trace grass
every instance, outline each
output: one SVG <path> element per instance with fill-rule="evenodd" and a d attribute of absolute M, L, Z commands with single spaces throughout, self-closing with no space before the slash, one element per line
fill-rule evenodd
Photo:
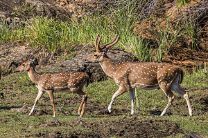
<path fill-rule="evenodd" d="M 143 1 L 139 2 L 135 0 L 126 1 L 125 0 L 118 2 L 118 7 L 109 9 L 109 13 L 106 15 L 95 14 L 90 16 L 87 16 L 77 20 L 63 21 L 45 17 L 35 17 L 30 20 L 25 21 L 25 25 L 13 27 L 9 26 L 3 22 L 0 23 L 0 43 L 11 42 L 25 42 L 34 47 L 39 47 L 47 49 L 52 52 L 55 52 L 60 49 L 67 49 L 71 50 L 74 45 L 79 45 L 94 44 L 97 34 L 100 34 L 102 37 L 102 42 L 106 43 L 110 42 L 113 37 L 117 34 L 120 36 L 120 40 L 116 46 L 133 53 L 139 60 L 144 61 L 162 61 L 163 57 L 167 53 L 170 46 L 175 44 L 176 40 L 182 36 L 185 36 L 192 41 L 191 48 L 195 49 L 197 48 L 196 39 L 196 27 L 191 23 L 187 22 L 179 25 L 175 33 L 171 34 L 169 29 L 169 25 L 167 25 L 166 30 L 158 30 L 158 47 L 155 53 L 153 49 L 148 47 L 148 42 L 145 42 L 143 39 L 136 36 L 133 31 L 134 23 L 139 20 L 140 15 L 138 15 L 138 7 L 148 2 L 149 1 Z M 178 0 L 175 2 L 182 4 L 188 3 L 188 0 Z M 28 10 L 32 7 L 26 7 L 26 4 L 23 9 L 22 8 L 23 12 Z M 21 13 L 21 9 L 19 9 L 17 14 Z"/>
<path fill-rule="evenodd" d="M 44 17 L 36 17 L 31 20 L 26 22 L 25 26 L 20 26 L 12 28 L 4 23 L 0 23 L 0 43 L 11 42 L 26 42 L 35 47 L 42 47 L 54 52 L 59 49 L 71 49 L 71 46 L 79 44 L 93 44 L 97 34 L 101 34 L 103 43 L 108 43 L 115 34 L 119 34 L 120 40 L 118 46 L 134 53 L 140 60 L 147 61 L 153 60 L 151 53 L 151 49 L 146 46 L 147 42 L 135 36 L 132 30 L 136 18 L 134 0 L 126 2 L 125 8 L 118 9 L 107 16 L 94 15 L 89 17 L 85 17 L 79 20 L 73 20 L 66 22 Z M 85 123 L 88 122 L 96 123 L 100 121 L 108 122 L 112 122 L 116 120 L 120 120 L 125 116 L 127 120 L 138 116 L 135 121 L 150 120 L 166 120 L 171 121 L 179 125 L 183 132 L 171 137 L 183 137 L 185 134 L 195 132 L 205 137 L 208 137 L 208 128 L 207 87 L 208 77 L 206 72 L 200 70 L 191 74 L 186 74 L 182 85 L 189 90 L 191 102 L 194 110 L 194 116 L 190 118 L 186 116 L 188 113 L 185 101 L 181 97 L 176 98 L 173 106 L 168 111 L 168 115 L 161 117 L 158 116 L 159 112 L 166 106 L 167 100 L 164 94 L 159 90 L 137 90 L 137 94 L 139 109 L 134 117 L 130 116 L 130 102 L 129 93 L 126 93 L 116 99 L 112 110 L 115 111 L 112 115 L 103 114 L 102 110 L 106 109 L 111 99 L 112 94 L 117 90 L 117 86 L 112 80 L 108 80 L 101 82 L 96 82 L 89 85 L 86 89 L 89 96 L 89 100 L 85 115 L 83 119 Z M 84 128 L 83 125 L 75 125 L 78 116 L 76 111 L 78 106 L 79 98 L 76 94 L 60 93 L 55 94 L 57 106 L 57 117 L 52 119 L 52 109 L 49 102 L 49 97 L 45 94 L 41 98 L 37 106 L 35 115 L 30 117 L 27 115 L 33 103 L 37 93 L 37 89 L 28 78 L 27 74 L 23 73 L 19 74 L 14 74 L 4 77 L 0 81 L 0 91 L 4 93 L 6 99 L 0 99 L 0 137 L 39 137 L 47 134 L 51 132 L 60 133 L 64 135 L 80 133 L 92 133 L 93 130 Z M 156 58 L 157 61 L 161 61 L 167 49 L 167 44 L 174 43 L 177 37 L 184 34 L 190 36 L 190 38 L 195 39 L 195 35 L 194 26 L 187 24 L 180 33 L 178 29 L 175 34 L 170 37 L 169 30 L 159 31 L 159 46 Z M 28 107 L 25 111 L 19 112 L 16 110 L 24 105 Z M 59 125 L 48 125 L 51 121 L 58 121 L 62 123 Z M 184 0 L 179 2 L 183 4 L 189 2 Z M 37 114 L 43 112 L 41 116 Z M 196 44 L 191 46 L 195 48 Z"/>
<path fill-rule="evenodd" d="M 38 90 L 35 87 L 28 79 L 27 74 L 22 73 L 20 74 L 13 74 L 4 78 L 0 82 L 0 91 L 5 94 L 5 99 L 1 99 L 0 110 L 0 129 L 1 137 L 29 137 L 27 136 L 37 137 L 40 135 L 45 135 L 52 132 L 64 135 L 83 133 L 85 134 L 92 133 L 93 130 L 84 128 L 82 125 L 76 125 L 72 127 L 73 122 L 77 120 L 77 115 L 76 111 L 78 106 L 79 97 L 75 94 L 59 93 L 55 94 L 57 105 L 57 119 L 52 119 L 52 109 L 50 106 L 48 95 L 44 94 L 36 107 L 36 111 L 45 111 L 47 114 L 40 115 L 28 116 L 29 109 L 25 112 L 18 112 L 12 109 L 17 109 L 24 104 L 30 107 L 33 103 Z M 163 109 L 167 102 L 165 95 L 159 90 L 151 90 L 147 91 L 138 89 L 139 109 L 135 116 L 138 116 L 140 121 L 145 120 L 168 120 L 177 123 L 183 131 L 183 134 L 178 134 L 178 137 L 183 136 L 184 134 L 194 132 L 206 137 L 208 136 L 207 128 L 208 130 L 207 119 L 208 115 L 206 102 L 202 102 L 207 98 L 206 91 L 202 89 L 207 87 L 207 74 L 201 70 L 192 74 L 186 74 L 184 81 L 182 85 L 188 89 L 197 88 L 194 90 L 190 91 L 190 97 L 193 108 L 194 116 L 190 118 L 186 116 L 188 113 L 184 99 L 179 97 L 175 99 L 173 106 L 168 111 L 168 115 L 161 117 L 153 114 Z M 118 88 L 112 80 L 108 80 L 106 81 L 91 83 L 86 89 L 89 96 L 88 106 L 84 119 L 85 122 L 110 121 L 118 120 L 126 116 L 127 120 L 133 117 L 129 116 L 130 110 L 130 104 L 129 93 L 126 93 L 117 98 L 112 108 L 113 111 L 118 110 L 114 115 L 97 114 L 99 111 L 105 109 L 109 103 L 112 95 Z M 58 125 L 46 125 L 52 121 L 57 120 L 62 123 Z M 70 101 L 69 103 L 65 101 Z M 76 101 L 75 103 L 71 101 Z"/>
<path fill-rule="evenodd" d="M 191 44 L 189 44 L 191 49 L 195 49 L 199 48 L 197 46 L 197 28 L 195 24 L 194 25 L 193 20 L 192 22 L 190 17 L 189 19 L 186 20 L 182 28 L 181 26 L 180 28 L 183 29 L 182 34 L 186 38 L 191 41 Z"/>
<path fill-rule="evenodd" d="M 208 82 L 207 78 L 208 76 L 207 71 L 203 70 L 198 70 L 191 74 L 187 73 L 186 76 L 188 76 L 184 78 L 184 83 L 185 87 L 194 88 L 207 87 L 207 80 Z"/>
<path fill-rule="evenodd" d="M 10 42 L 17 41 L 21 41 L 29 43 L 32 47 L 42 47 L 47 49 L 53 52 L 59 49 L 70 49 L 70 45 L 83 44 L 93 44 L 98 33 L 102 36 L 102 42 L 105 43 L 110 42 L 112 37 L 119 33 L 120 38 L 119 45 L 123 48 L 141 44 L 141 41 L 137 37 L 133 35 L 133 32 L 131 32 L 131 25 L 133 21 L 124 22 L 123 20 L 134 20 L 132 19 L 128 19 L 132 17 L 125 17 L 125 14 L 121 17 L 120 13 L 115 13 L 114 15 L 106 16 L 102 16 L 96 15 L 89 17 L 85 17 L 80 20 L 82 21 L 74 21 L 68 22 L 58 21 L 54 19 L 50 19 L 45 17 L 36 17 L 32 19 L 32 21 L 26 23 L 26 26 L 13 29 L 10 29 L 8 25 L 2 23 L 2 27 L 0 29 L 0 43 Z"/>
<path fill-rule="evenodd" d="M 110 39 L 117 34 L 121 37 L 119 44 L 122 47 L 141 44 L 139 40 L 136 40 L 136 36 L 133 35 L 132 28 L 133 22 L 135 21 L 136 17 L 133 15 L 135 11 L 133 9 L 133 2 L 136 0 L 132 0 L 127 2 L 126 1 L 122 2 L 126 4 L 126 8 L 122 9 L 118 8 L 118 10 L 110 10 L 112 13 L 108 15 L 102 15 L 96 14 L 91 16 L 87 16 L 80 19 L 81 20 L 62 21 L 44 17 L 35 17 L 31 20 L 26 21 L 24 26 L 15 27 L 11 29 L 6 23 L 2 22 L 0 30 L 0 43 L 19 41 L 27 42 L 32 46 L 45 48 L 53 52 L 59 49 L 63 49 L 68 48 L 70 49 L 70 45 L 83 44 L 93 44 L 98 33 L 102 36 L 102 42 L 106 43 L 112 40 Z"/>
<path fill-rule="evenodd" d="M 191 1 L 189 0 L 176 0 L 177 7 L 178 5 L 180 7 L 185 5 Z"/>
<path fill-rule="evenodd" d="M 133 30 L 132 32 L 134 23 L 137 19 L 138 14 L 136 16 L 137 9 L 137 5 L 135 5 L 135 0 L 129 1 L 121 1 L 118 8 L 114 9 L 109 9 L 110 14 L 106 15 L 101 15 L 97 14 L 90 16 L 84 17 L 79 20 L 63 21 L 53 19 L 44 17 L 35 17 L 30 20 L 26 21 L 24 26 L 12 27 L 3 22 L 0 23 L 1 26 L 0 31 L 0 43 L 11 42 L 25 42 L 34 47 L 41 47 L 47 49 L 52 52 L 54 52 L 60 49 L 71 49 L 72 45 L 77 45 L 94 44 L 97 34 L 100 34 L 102 37 L 102 42 L 106 43 L 110 42 L 112 38 L 117 34 L 120 36 L 120 40 L 117 46 L 131 52 L 135 54 L 135 56 L 144 61 L 151 60 L 150 55 L 149 49 L 145 48 L 145 44 L 143 40 L 134 35 Z"/>

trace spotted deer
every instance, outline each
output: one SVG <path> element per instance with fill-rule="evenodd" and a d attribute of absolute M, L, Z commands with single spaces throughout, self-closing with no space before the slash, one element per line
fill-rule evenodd
<path fill-rule="evenodd" d="M 131 104 L 131 114 L 134 114 L 135 88 L 140 88 L 149 89 L 160 88 L 164 92 L 168 99 L 168 103 L 160 115 L 163 116 L 172 103 L 174 98 L 173 90 L 185 99 L 188 106 L 189 115 L 192 116 L 192 110 L 188 94 L 180 85 L 183 79 L 183 75 L 184 75 L 183 71 L 180 67 L 173 65 L 165 63 L 147 62 L 129 62 L 115 63 L 108 57 L 107 53 L 110 48 L 118 42 L 119 37 L 117 35 L 111 43 L 100 46 L 101 37 L 98 35 L 96 39 L 95 45 L 96 51 L 93 55 L 89 60 L 97 63 L 98 61 L 106 75 L 113 79 L 119 87 L 117 91 L 113 95 L 110 103 L 108 107 L 108 111 L 111 112 L 111 108 L 114 101 L 117 97 L 128 91 L 130 92 Z"/>
<path fill-rule="evenodd" d="M 35 84 L 38 89 L 38 93 L 33 106 L 29 114 L 30 115 L 33 113 L 35 106 L 40 98 L 43 94 L 45 91 L 49 95 L 51 103 L 53 110 L 53 117 L 55 117 L 56 111 L 55 112 L 54 96 L 54 92 L 56 91 L 65 90 L 69 90 L 72 92 L 76 93 L 81 96 L 82 96 L 82 100 L 78 109 L 78 114 L 82 117 L 84 113 L 85 106 L 87 101 L 87 96 L 83 90 L 84 85 L 86 84 L 88 80 L 88 76 L 86 73 L 82 72 L 67 72 L 53 73 L 41 74 L 37 73 L 35 69 L 36 65 L 38 65 L 37 59 L 31 59 L 21 62 L 17 68 L 17 71 L 23 72 L 21 71 L 27 71 L 29 77 L 31 81 Z"/>

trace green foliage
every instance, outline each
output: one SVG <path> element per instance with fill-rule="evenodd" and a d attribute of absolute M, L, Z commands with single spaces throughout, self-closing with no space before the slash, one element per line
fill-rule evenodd
<path fill-rule="evenodd" d="M 176 0 L 176 4 L 180 7 L 185 5 L 191 1 L 189 0 Z"/>
<path fill-rule="evenodd" d="M 170 33 L 171 32 L 170 29 L 170 25 L 168 17 L 166 20 L 167 24 L 165 28 L 165 30 L 161 29 L 158 30 L 158 36 L 157 34 L 158 38 L 157 39 L 158 45 L 156 57 L 157 59 L 155 60 L 160 61 L 162 61 L 162 59 L 164 56 L 168 51 L 168 50 L 170 47 L 171 46 L 175 43 L 176 43 L 176 41 L 179 35 L 178 30 L 174 31 L 176 32 Z"/>
<path fill-rule="evenodd" d="M 55 51 L 58 49 L 62 49 L 67 48 L 65 47 L 69 45 L 80 44 L 93 44 L 98 33 L 103 37 L 102 40 L 105 43 L 110 41 L 112 37 L 113 37 L 117 34 L 121 35 L 121 42 L 119 43 L 123 44 L 130 43 L 127 37 L 133 37 L 130 35 L 133 35 L 126 27 L 126 24 L 120 24 L 116 22 L 122 19 L 114 19 L 117 18 L 122 18 L 115 15 L 115 16 L 106 17 L 104 16 L 97 16 L 85 17 L 80 20 L 82 21 L 73 21 L 69 22 L 56 21 L 56 20 L 43 17 L 35 17 L 32 21 L 27 23 L 25 27 L 16 28 L 12 29 L 8 26 L 2 23 L 2 26 L 0 32 L 0 43 L 12 41 L 24 41 L 29 42 L 32 46 L 39 47 L 43 47 L 51 51 Z M 121 29 L 118 28 L 126 28 L 125 30 Z M 125 35 L 125 40 L 122 39 Z"/>
<path fill-rule="evenodd" d="M 162 61 L 162 57 L 163 58 L 165 53 L 167 53 L 168 48 L 170 45 L 170 43 L 169 43 L 171 39 L 169 39 L 170 35 L 169 35 L 168 31 L 160 31 L 159 34 L 159 45 L 157 51 L 157 56 L 156 54 L 157 60 L 158 61 Z"/>
<path fill-rule="evenodd" d="M 190 41 L 191 43 L 189 44 L 191 49 L 197 49 L 197 30 L 196 32 L 197 28 L 196 25 L 191 21 L 191 17 L 190 19 L 188 19 L 183 23 L 184 24 L 180 26 L 182 27 L 180 27 L 182 31 L 181 34 L 182 35 Z"/>
<path fill-rule="evenodd" d="M 152 61 L 152 57 L 153 59 L 151 52 L 152 52 L 150 48 L 148 47 L 148 43 L 141 39 L 139 39 L 136 37 L 134 37 L 134 41 L 137 41 L 136 44 L 137 42 L 137 45 L 133 45 L 129 46 L 131 47 L 131 52 L 139 59 L 141 60 L 139 61 Z"/>
<path fill-rule="evenodd" d="M 178 23 L 174 25 L 174 29 L 173 30 L 173 25 L 171 25 L 168 18 L 166 19 L 167 24 L 165 28 L 166 29 L 158 29 L 157 40 L 158 46 L 157 50 L 157 54 L 155 55 L 156 59 L 153 60 L 156 61 L 161 61 L 165 54 L 167 54 L 170 47 L 175 45 L 182 39 L 186 40 L 187 45 L 190 46 L 191 49 L 197 49 L 197 33 L 196 31 L 197 29 L 193 22 L 192 23 L 191 18 L 187 19 L 182 22 L 178 22 Z M 153 55 L 152 53 L 149 55 Z"/>
<path fill-rule="evenodd" d="M 33 45 L 37 46 L 44 45 L 42 46 L 47 46 L 47 49 L 51 50 L 49 51 L 54 51 L 59 48 L 59 46 L 58 44 L 60 40 L 61 36 L 60 31 L 61 33 L 61 28 L 59 25 L 59 23 L 52 19 L 48 19 L 39 17 L 34 19 L 33 19 L 31 23 L 25 28 L 27 33 L 27 40 Z"/>
<path fill-rule="evenodd" d="M 198 70 L 192 73 L 186 73 L 186 76 L 184 80 L 184 84 L 186 87 L 193 88 L 207 87 L 208 77 L 208 72 L 206 71 L 200 70 Z"/>
<path fill-rule="evenodd" d="M 135 36 L 132 30 L 133 30 L 133 27 L 135 20 L 136 22 L 138 17 L 137 12 L 138 8 L 137 10 L 138 4 L 137 6 L 138 1 L 134 0 L 126 1 L 125 0 L 120 2 L 121 3 L 117 9 L 115 10 L 112 18 L 114 19 L 113 22 L 115 30 L 117 30 L 118 33 L 121 39 L 119 44 L 120 47 L 125 49 L 128 51 L 132 52 L 139 60 L 144 61 L 151 61 L 151 51 L 147 46 L 147 42 L 143 41 L 143 39 L 142 39 L 137 36 Z"/>
<path fill-rule="evenodd" d="M 102 42 L 105 43 L 109 42 L 117 33 L 121 37 L 118 46 L 127 50 L 134 50 L 133 52 L 136 56 L 142 60 L 150 60 L 150 55 L 147 56 L 148 50 L 144 46 L 144 44 L 142 40 L 138 38 L 134 35 L 132 30 L 134 21 L 136 20 L 135 12 L 136 10 L 135 0 L 130 1 L 125 1 L 121 2 L 121 4 L 116 10 L 110 9 L 111 13 L 107 16 L 101 15 L 95 15 L 84 17 L 79 20 L 72 20 L 68 22 L 58 21 L 57 20 L 44 17 L 36 17 L 29 21 L 26 21 L 26 25 L 23 27 L 11 28 L 3 23 L 1 23 L 3 27 L 1 28 L 0 33 L 0 43 L 8 42 L 21 41 L 26 42 L 35 47 L 43 47 L 53 52 L 59 49 L 72 48 L 68 45 L 83 44 L 93 44 L 98 33 L 102 36 Z"/>
<path fill-rule="evenodd" d="M 158 47 L 156 50 L 149 47 L 147 42 L 136 36 L 133 32 L 133 28 L 134 22 L 138 20 L 139 17 L 138 12 L 138 1 L 134 0 L 127 1 L 123 0 L 118 3 L 118 7 L 109 9 L 109 15 L 102 15 L 96 14 L 89 16 L 84 17 L 78 20 L 72 20 L 67 22 L 59 21 L 54 19 L 43 17 L 36 17 L 31 20 L 26 21 L 26 25 L 15 28 L 12 28 L 4 23 L 5 22 L 0 23 L 0 43 L 20 41 L 29 43 L 32 47 L 42 47 L 49 50 L 49 51 L 53 52 L 59 49 L 71 49 L 72 45 L 87 44 L 94 44 L 97 34 L 100 34 L 102 37 L 102 43 L 106 43 L 110 41 L 117 34 L 121 37 L 117 45 L 117 46 L 133 53 L 139 60 L 144 61 L 161 61 L 164 56 L 168 51 L 169 47 L 177 42 L 178 38 L 185 36 L 185 38 L 191 39 L 191 48 L 195 49 L 197 48 L 196 39 L 196 26 L 192 22 L 188 21 L 181 24 L 181 23 L 176 26 L 174 32 L 171 32 L 170 27 L 168 22 L 165 30 L 159 30 L 157 37 Z M 187 0 L 177 1 L 183 3 L 188 2 Z M 147 2 L 145 1 L 141 1 L 140 4 L 141 5 Z M 26 10 L 30 10 L 32 9 L 23 8 Z"/>

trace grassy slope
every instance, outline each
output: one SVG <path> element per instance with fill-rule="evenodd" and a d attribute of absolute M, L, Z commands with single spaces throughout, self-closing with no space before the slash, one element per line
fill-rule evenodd
<path fill-rule="evenodd" d="M 92 130 L 84 128 L 79 125 L 71 126 L 69 122 L 77 121 L 77 116 L 76 112 L 78 105 L 79 98 L 76 94 L 56 93 L 57 111 L 57 119 L 62 125 L 48 125 L 48 122 L 54 120 L 52 117 L 52 110 L 50 105 L 48 96 L 45 94 L 41 99 L 37 106 L 37 110 L 44 113 L 39 116 L 37 111 L 34 116 L 28 116 L 29 109 L 32 105 L 37 92 L 36 88 L 31 83 L 28 79 L 27 75 L 23 73 L 24 74 L 13 74 L 4 78 L 0 82 L 0 89 L 5 95 L 5 99 L 1 99 L 0 108 L 0 131 L 1 137 L 35 136 L 41 133 L 55 132 L 57 131 L 63 134 L 79 132 L 84 133 L 91 132 Z M 187 75 L 182 85 L 191 90 L 190 96 L 194 111 L 193 110 L 194 116 L 190 118 L 191 117 L 185 116 L 188 114 L 185 101 L 181 98 L 176 98 L 174 105 L 170 109 L 167 116 L 161 117 L 154 115 L 154 110 L 157 115 L 157 111 L 161 111 L 164 107 L 167 101 L 163 93 L 158 90 L 153 90 L 149 91 L 139 90 L 138 94 L 140 110 L 135 116 L 139 116 L 138 120 L 167 120 L 176 122 L 185 133 L 195 132 L 208 137 L 208 117 L 206 100 L 208 97 L 205 90 L 202 89 L 207 87 L 207 77 L 205 73 L 201 72 L 198 72 L 191 75 Z M 106 109 L 107 105 L 110 101 L 112 94 L 118 87 L 110 80 L 105 81 L 90 84 L 86 90 L 88 91 L 89 99 L 87 110 L 83 120 L 87 122 L 95 122 L 108 119 L 108 122 L 125 117 L 132 118 L 129 116 L 130 110 L 130 102 L 128 92 L 117 99 L 113 107 L 117 112 L 112 115 L 104 114 L 100 114 L 101 110 Z M 22 112 L 17 112 L 15 109 L 23 106 L 24 103 L 28 108 Z M 182 134 L 178 134 L 177 137 L 183 136 Z"/>

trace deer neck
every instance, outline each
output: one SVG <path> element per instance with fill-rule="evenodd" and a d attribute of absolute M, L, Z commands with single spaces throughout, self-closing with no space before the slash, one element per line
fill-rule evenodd
<path fill-rule="evenodd" d="M 39 80 L 40 76 L 35 70 L 33 67 L 31 67 L 28 72 L 28 75 L 31 80 L 33 83 L 37 83 Z"/>
<path fill-rule="evenodd" d="M 100 62 L 100 64 L 103 70 L 107 76 L 112 77 L 113 77 L 113 75 L 115 71 L 115 66 L 111 59 L 106 56 L 107 57 L 104 57 L 103 61 Z"/>

